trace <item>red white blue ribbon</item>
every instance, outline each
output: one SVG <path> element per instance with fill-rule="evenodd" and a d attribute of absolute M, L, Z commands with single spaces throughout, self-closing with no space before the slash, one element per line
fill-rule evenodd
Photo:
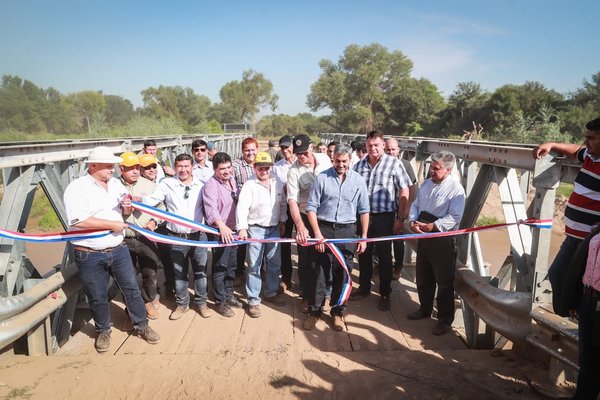
<path fill-rule="evenodd" d="M 111 233 L 110 231 L 105 229 L 99 230 L 91 230 L 93 229 L 86 230 L 63 232 L 58 233 L 40 234 L 27 234 L 0 229 L 0 237 L 30 242 L 47 242 L 45 243 L 57 242 L 74 241 L 88 239 L 99 238 L 107 235 Z"/>

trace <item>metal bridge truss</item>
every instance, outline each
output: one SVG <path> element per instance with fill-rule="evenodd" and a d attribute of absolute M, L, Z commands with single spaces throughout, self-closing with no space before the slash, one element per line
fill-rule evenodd
<path fill-rule="evenodd" d="M 63 202 L 63 193 L 69 183 L 84 172 L 83 162 L 91 149 L 98 146 L 108 146 L 116 155 L 128 151 L 140 152 L 146 139 L 153 139 L 161 150 L 160 159 L 173 165 L 174 157 L 184 152 L 191 153 L 191 142 L 199 138 L 212 141 L 218 150 L 233 155 L 239 154 L 242 140 L 247 135 L 237 134 L 222 135 L 205 135 L 120 139 L 58 141 L 13 143 L 0 145 L 0 165 L 4 187 L 4 191 L 0 205 L 0 227 L 10 231 L 24 232 L 38 185 L 42 188 L 65 230 L 67 226 L 66 214 Z M 0 238 L 0 353 L 14 351 L 12 344 L 19 338 L 26 339 L 26 350 L 28 354 L 52 354 L 68 339 L 76 306 L 82 287 L 67 245 L 62 263 L 44 277 L 39 275 L 27 256 L 24 242 Z"/>

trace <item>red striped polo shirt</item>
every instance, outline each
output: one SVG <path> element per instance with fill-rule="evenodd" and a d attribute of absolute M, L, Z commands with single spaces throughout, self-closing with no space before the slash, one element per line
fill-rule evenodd
<path fill-rule="evenodd" d="M 595 158 L 588 153 L 587 148 L 582 148 L 577 154 L 577 159 L 583 164 L 575 179 L 573 192 L 569 198 L 565 212 L 565 234 L 576 238 L 583 239 L 590 233 L 592 225 L 600 221 L 600 158 Z"/>

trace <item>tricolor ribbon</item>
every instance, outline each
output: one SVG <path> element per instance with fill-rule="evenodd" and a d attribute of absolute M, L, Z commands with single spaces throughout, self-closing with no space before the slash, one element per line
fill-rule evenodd
<path fill-rule="evenodd" d="M 94 229 L 44 234 L 27 234 L 0 229 L 0 237 L 17 240 L 32 242 L 48 243 L 55 242 L 75 241 L 79 240 L 99 238 L 107 235 L 111 233 L 109 230 L 104 229 L 100 230 Z"/>

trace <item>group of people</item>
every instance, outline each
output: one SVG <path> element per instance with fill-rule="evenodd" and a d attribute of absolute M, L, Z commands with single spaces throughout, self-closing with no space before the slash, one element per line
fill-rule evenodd
<path fill-rule="evenodd" d="M 212 143 L 196 139 L 192 144 L 192 154 L 178 154 L 171 168 L 158 162 L 156 142 L 147 141 L 141 154 L 127 152 L 118 157 L 107 147 L 94 148 L 87 157 L 87 174 L 73 181 L 65 190 L 64 199 L 70 230 L 106 229 L 112 233 L 101 237 L 85 236 L 72 242 L 77 264 L 98 334 L 95 344 L 98 353 L 109 350 L 111 329 L 108 294 L 109 276 L 113 277 L 122 294 L 135 332 L 150 344 L 161 340 L 147 320 L 158 318 L 158 268 L 164 266 L 166 294 L 175 296 L 176 306 L 168 318 L 177 320 L 193 306 L 203 318 L 209 318 L 207 270 L 208 248 L 192 246 L 187 241 L 218 241 L 223 245 L 212 248 L 212 292 L 218 313 L 229 318 L 244 304 L 233 294 L 236 275 L 244 278 L 248 316 L 258 319 L 262 300 L 281 307 L 286 303 L 282 294 L 292 287 L 291 243 L 267 239 L 292 238 L 298 243 L 297 287 L 306 317 L 303 328 L 313 330 L 329 301 L 333 330 L 343 330 L 349 276 L 354 258 L 358 254 L 359 286 L 351 290 L 350 300 L 359 300 L 371 295 L 374 258 L 378 263 L 379 285 L 378 309 L 390 310 L 391 284 L 403 268 L 403 241 L 371 241 L 367 239 L 409 232 L 424 233 L 457 230 L 465 207 L 465 192 L 460 182 L 452 176 L 456 157 L 445 150 L 432 155 L 428 176 L 417 191 L 417 180 L 409 162 L 401 159 L 397 140 L 385 138 L 380 130 L 369 131 L 364 142 L 313 144 L 308 135 L 282 136 L 277 143 L 270 141 L 268 151 L 260 152 L 256 138 L 243 139 L 240 159 L 216 150 Z M 549 271 L 556 313 L 578 317 L 580 328 L 580 369 L 576 398 L 592 398 L 600 392 L 600 382 L 596 378 L 600 372 L 600 235 L 600 117 L 586 124 L 584 147 L 576 144 L 544 143 L 532 150 L 536 159 L 556 150 L 583 163 L 565 212 L 566 238 Z M 450 331 L 454 316 L 454 275 L 457 248 L 455 238 L 451 236 L 417 241 L 416 281 L 420 307 L 406 317 L 412 320 L 431 318 L 436 291 L 437 321 L 431 333 L 439 336 Z M 131 205 L 134 201 L 164 209 L 169 213 L 214 227 L 214 235 L 170 220 L 164 222 Z M 156 243 L 129 227 L 128 223 L 181 240 L 175 244 Z M 334 251 L 323 239 L 360 239 L 337 243 Z M 193 271 L 193 302 L 189 296 L 188 267 Z M 142 288 L 137 285 L 135 264 L 142 274 Z M 245 245 L 232 245 L 236 240 L 245 241 Z M 118 163 L 118 178 L 113 176 Z"/>
<path fill-rule="evenodd" d="M 416 233 L 457 229 L 464 205 L 464 192 L 458 182 L 447 178 L 454 165 L 454 156 L 446 151 L 432 157 L 430 184 L 415 196 L 415 177 L 411 167 L 399 159 L 398 143 L 377 130 L 369 133 L 359 148 L 367 148 L 367 156 L 358 155 L 351 146 L 335 143 L 327 153 L 316 153 L 309 135 L 284 136 L 279 139 L 279 161 L 275 162 L 273 153 L 259 152 L 257 139 L 249 137 L 242 141 L 241 157 L 234 160 L 226 153 L 216 152 L 209 161 L 209 143 L 199 139 L 192 143 L 192 154 L 178 154 L 171 168 L 158 162 L 155 142 L 147 141 L 141 154 L 126 152 L 117 157 L 107 147 L 97 147 L 91 151 L 87 160 L 88 173 L 69 184 L 64 196 L 70 230 L 107 229 L 112 233 L 102 237 L 83 238 L 72 241 L 75 257 L 89 302 L 97 333 L 95 345 L 98 352 L 109 351 L 111 329 L 108 294 L 109 276 L 113 277 L 123 296 L 135 333 L 150 343 L 157 343 L 160 338 L 147 321 L 159 317 L 158 269 L 164 267 L 166 296 L 174 295 L 176 306 L 168 318 L 176 321 L 193 307 L 205 319 L 214 313 L 208 304 L 208 248 L 190 245 L 189 241 L 218 241 L 223 245 L 212 248 L 211 283 L 216 313 L 232 318 L 235 309 L 245 306 L 234 294 L 235 273 L 245 278 L 246 313 L 253 318 L 259 318 L 261 301 L 280 306 L 287 304 L 283 294 L 292 287 L 291 244 L 267 239 L 292 238 L 298 243 L 297 288 L 303 301 L 302 309 L 308 315 L 303 324 L 304 329 L 313 329 L 325 309 L 329 307 L 334 330 L 343 330 L 346 299 L 357 300 L 370 295 L 374 256 L 378 263 L 380 280 L 378 308 L 384 311 L 390 308 L 391 285 L 394 275 L 391 241 L 347 241 L 336 245 L 346 267 L 322 240 L 335 238 L 364 239 L 400 234 L 405 226 Z M 452 240 L 443 239 L 436 245 L 435 259 L 419 251 L 417 281 L 421 308 L 407 317 L 414 320 L 431 316 L 436 285 L 438 289 L 438 321 L 432 332 L 438 335 L 449 331 L 454 316 L 453 275 L 456 250 Z M 165 210 L 170 214 L 214 227 L 212 234 L 168 218 L 165 222 L 133 205 L 133 201 Z M 172 244 L 156 243 L 128 225 L 130 224 L 171 237 Z M 349 276 L 355 254 L 359 260 L 359 286 L 348 293 Z M 396 268 L 401 268 L 403 256 L 401 250 L 396 250 Z M 193 274 L 193 300 L 190 296 L 189 267 Z M 137 285 L 135 265 L 142 276 L 141 288 Z M 232 245 L 237 240 L 247 243 Z M 115 163 L 119 173 L 115 178 Z"/>

